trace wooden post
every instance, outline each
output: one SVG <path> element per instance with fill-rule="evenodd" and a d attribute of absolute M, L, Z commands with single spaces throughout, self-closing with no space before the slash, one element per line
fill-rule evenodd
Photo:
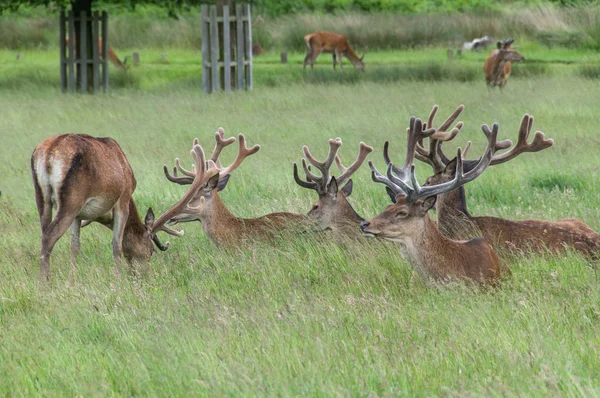
<path fill-rule="evenodd" d="M 71 9 L 68 16 L 68 22 L 69 38 L 70 38 L 68 46 L 69 50 L 68 59 L 68 86 L 70 92 L 75 92 L 75 70 L 74 66 L 75 58 L 75 51 L 74 42 L 75 34 L 74 17 L 74 13 Z"/>
<path fill-rule="evenodd" d="M 280 56 L 281 64 L 287 64 L 288 60 L 287 56 L 287 52 L 281 52 Z"/>
<path fill-rule="evenodd" d="M 93 77 L 93 93 L 95 94 L 100 91 L 100 85 L 99 66 L 100 62 L 98 42 L 99 32 L 99 15 L 98 11 L 94 11 L 92 18 L 92 41 L 93 57 L 92 61 Z"/>
<path fill-rule="evenodd" d="M 208 93 L 210 92 L 210 88 L 209 81 L 210 83 L 209 68 L 209 35 L 208 12 L 208 6 L 204 4 L 201 7 L 201 23 L 202 45 L 202 82 L 203 92 Z"/>
<path fill-rule="evenodd" d="M 59 19 L 59 40 L 60 62 L 60 72 L 61 90 L 66 93 L 67 87 L 67 74 L 66 43 L 65 41 L 66 37 L 66 31 L 65 27 L 66 21 L 65 14 L 65 10 L 61 8 Z"/>
<path fill-rule="evenodd" d="M 217 14 L 217 10 L 216 6 L 210 6 L 210 32 L 211 54 L 211 80 L 212 92 L 216 92 L 219 88 L 218 63 L 218 37 Z"/>
<path fill-rule="evenodd" d="M 237 60 L 237 89 L 241 91 L 244 87 L 244 31 L 243 20 L 242 5 L 238 4 L 236 7 L 236 22 L 237 38 L 236 42 L 237 46 L 236 54 Z"/>
<path fill-rule="evenodd" d="M 230 28 L 229 9 L 229 5 L 224 5 L 223 8 L 223 61 L 224 65 L 223 69 L 224 77 L 224 85 L 223 89 L 227 92 L 231 91 L 231 55 Z"/>
<path fill-rule="evenodd" d="M 133 63 L 134 66 L 139 66 L 140 64 L 140 59 L 139 54 L 138 52 L 134 52 L 132 55 Z"/>
<path fill-rule="evenodd" d="M 244 14 L 247 19 L 245 36 L 246 42 L 245 44 L 246 48 L 246 68 L 245 72 L 246 78 L 246 83 L 245 87 L 247 91 L 252 89 L 252 39 L 251 16 L 251 11 L 250 4 L 244 5 Z"/>
<path fill-rule="evenodd" d="M 449 62 L 452 62 L 454 58 L 454 53 L 452 49 L 447 49 L 447 57 Z"/>
<path fill-rule="evenodd" d="M 104 10 L 102 13 L 102 35 L 103 41 L 102 45 L 103 63 L 102 74 L 103 86 L 103 90 L 105 93 L 108 92 L 109 81 L 108 68 L 108 21 L 107 14 Z"/>

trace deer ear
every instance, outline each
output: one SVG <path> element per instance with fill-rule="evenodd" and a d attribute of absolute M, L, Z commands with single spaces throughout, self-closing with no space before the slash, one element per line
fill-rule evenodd
<path fill-rule="evenodd" d="M 149 207 L 145 217 L 144 223 L 145 225 L 148 229 L 151 229 L 153 225 L 155 220 L 155 216 L 153 211 L 151 207 Z"/>
<path fill-rule="evenodd" d="M 443 173 L 446 174 L 452 175 L 453 176 L 456 174 L 457 158 L 455 158 L 451 160 L 446 166 Z"/>
<path fill-rule="evenodd" d="M 396 203 L 396 195 L 390 188 L 386 186 L 386 191 L 392 202 L 392 203 Z"/>
<path fill-rule="evenodd" d="M 218 173 L 216 174 L 210 178 L 206 184 L 206 189 L 210 191 L 214 190 L 218 186 L 219 182 L 219 175 Z"/>
<path fill-rule="evenodd" d="M 437 196 L 430 196 L 422 201 L 422 202 L 419 209 L 420 214 L 423 216 L 431 209 L 433 208 L 436 202 L 437 198 Z"/>
<path fill-rule="evenodd" d="M 219 179 L 218 183 L 216 187 L 217 191 L 221 191 L 221 190 L 225 189 L 226 186 L 231 175 L 227 175 Z"/>
<path fill-rule="evenodd" d="M 338 184 L 336 179 L 332 175 L 331 180 L 327 187 L 327 192 L 328 194 L 334 196 L 332 197 L 336 197 L 338 192 Z"/>
<path fill-rule="evenodd" d="M 497 41 L 497 48 L 500 49 L 502 48 L 502 43 L 501 41 Z"/>
<path fill-rule="evenodd" d="M 351 195 L 353 187 L 353 182 L 351 178 L 344 186 L 341 190 L 345 197 L 349 197 Z"/>

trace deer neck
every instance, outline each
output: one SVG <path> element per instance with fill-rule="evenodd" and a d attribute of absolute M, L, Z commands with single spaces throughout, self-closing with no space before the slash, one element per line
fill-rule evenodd
<path fill-rule="evenodd" d="M 235 216 L 229 211 L 216 191 L 212 193 L 213 197 L 210 201 L 210 208 L 201 215 L 200 219 L 202 227 L 206 235 L 211 239 L 220 242 L 223 236 L 228 236 L 235 231 L 239 231 L 242 223 L 240 219 Z"/>
<path fill-rule="evenodd" d="M 354 65 L 359 62 L 360 62 L 360 57 L 358 57 L 356 53 L 349 47 L 348 48 L 345 53 L 345 55 L 351 62 Z"/>
<path fill-rule="evenodd" d="M 492 81 L 496 81 L 503 70 L 505 65 L 507 61 L 503 59 L 500 53 L 498 53 L 494 58 L 493 66 L 494 65 L 492 76 Z"/>
<path fill-rule="evenodd" d="M 354 225 L 359 224 L 364 220 L 353 208 L 352 206 L 343 194 L 340 192 L 338 194 L 339 206 L 341 214 L 341 218 L 345 223 Z"/>
<path fill-rule="evenodd" d="M 452 227 L 458 218 L 472 218 L 467 208 L 466 201 L 466 197 L 464 187 L 461 186 L 457 189 L 447 193 L 438 196 L 436 207 L 438 225 L 440 230 L 444 230 Z"/>
<path fill-rule="evenodd" d="M 142 221 L 135 204 L 133 198 L 130 198 L 129 205 L 129 213 L 124 230 L 123 237 L 123 248 L 125 252 L 128 252 L 128 248 L 132 247 L 135 241 L 144 237 L 147 231 L 145 224 Z"/>

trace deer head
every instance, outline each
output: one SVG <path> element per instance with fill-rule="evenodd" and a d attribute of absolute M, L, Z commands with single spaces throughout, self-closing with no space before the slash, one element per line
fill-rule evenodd
<path fill-rule="evenodd" d="M 501 61 L 521 62 L 525 60 L 525 58 L 515 50 L 511 48 L 511 44 L 515 41 L 511 38 L 506 40 L 497 42 L 497 55 Z"/>
<path fill-rule="evenodd" d="M 456 175 L 451 181 L 439 184 L 421 187 L 417 182 L 413 162 L 416 147 L 420 141 L 437 133 L 435 128 L 424 128 L 422 120 L 411 117 L 408 135 L 407 150 L 405 162 L 402 168 L 396 167 L 389 159 L 387 151 L 388 142 L 384 154 L 384 158 L 387 163 L 386 176 L 378 172 L 373 163 L 369 161 L 373 181 L 383 183 L 386 187 L 389 194 L 394 196 L 394 204 L 388 206 L 384 212 L 377 216 L 361 223 L 361 229 L 365 235 L 378 237 L 397 242 L 406 243 L 414 240 L 426 227 L 425 223 L 429 221 L 426 217 L 427 213 L 435 204 L 436 196 L 456 189 L 480 176 L 490 163 L 495 145 L 499 126 L 495 123 L 491 130 L 486 124 L 481 127 L 488 140 L 488 145 L 485 153 L 472 170 L 466 172 L 463 167 L 462 150 L 458 149 L 456 160 Z M 444 136 L 441 130 L 439 135 Z"/>
<path fill-rule="evenodd" d="M 188 191 L 189 195 L 185 204 L 172 213 L 168 222 L 171 226 L 181 222 L 200 221 L 207 217 L 212 217 L 213 203 L 218 197 L 217 192 L 225 188 L 232 172 L 239 167 L 245 158 L 255 153 L 261 148 L 258 144 L 248 149 L 243 133 L 238 136 L 239 148 L 237 157 L 229 166 L 225 167 L 221 164 L 219 157 L 223 148 L 233 143 L 236 139 L 232 137 L 228 139 L 224 139 L 224 130 L 220 127 L 215 134 L 216 144 L 210 159 L 205 165 L 206 171 L 204 176 L 200 177 L 204 183 Z M 173 170 L 173 175 L 170 175 L 165 165 L 164 170 L 167 179 L 181 185 L 187 185 L 199 178 L 199 168 L 197 164 L 191 171 L 184 169 L 176 158 L 176 165 Z M 194 139 L 194 148 L 201 148 L 198 139 Z M 185 176 L 177 176 L 177 169 Z"/>
<path fill-rule="evenodd" d="M 339 229 L 351 224 L 360 222 L 362 218 L 357 214 L 347 200 L 352 191 L 352 182 L 350 178 L 363 163 L 373 148 L 360 141 L 359 148 L 359 153 L 353 164 L 348 167 L 344 167 L 337 153 L 343 141 L 339 138 L 329 140 L 330 149 L 327 158 L 322 162 L 318 161 L 310 152 L 307 146 L 302 147 L 305 157 L 301 161 L 306 177 L 303 181 L 299 176 L 297 163 L 293 164 L 295 182 L 302 187 L 315 190 L 319 197 L 308 214 L 316 219 L 320 229 Z M 342 174 L 337 179 L 330 175 L 330 169 L 334 161 Z M 316 169 L 320 171 L 320 175 L 314 174 L 307 163 L 307 159 Z M 342 189 L 338 188 L 346 182 Z"/>

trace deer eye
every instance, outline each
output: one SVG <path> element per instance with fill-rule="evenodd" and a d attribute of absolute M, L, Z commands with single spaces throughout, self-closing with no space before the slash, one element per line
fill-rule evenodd
<path fill-rule="evenodd" d="M 404 218 L 408 215 L 407 211 L 401 210 L 403 211 L 398 211 L 395 215 L 396 218 Z"/>
<path fill-rule="evenodd" d="M 315 210 L 319 208 L 319 205 L 318 204 L 314 204 L 312 208 L 312 210 Z"/>

